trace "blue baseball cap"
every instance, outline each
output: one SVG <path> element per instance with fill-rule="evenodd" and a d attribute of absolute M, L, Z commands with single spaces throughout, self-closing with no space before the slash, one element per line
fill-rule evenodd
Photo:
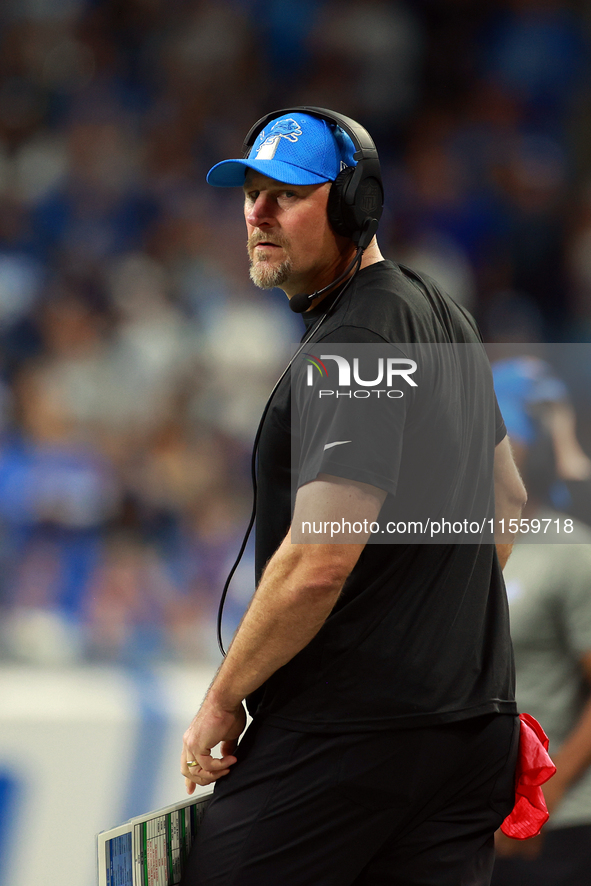
<path fill-rule="evenodd" d="M 241 187 L 244 183 L 247 168 L 253 169 L 279 182 L 295 185 L 311 185 L 335 180 L 341 170 L 357 164 L 353 157 L 355 150 L 352 140 L 341 128 L 322 119 L 297 112 L 294 116 L 286 115 L 273 120 L 259 133 L 247 158 L 222 161 L 214 166 L 207 175 L 207 183 L 219 187 Z"/>

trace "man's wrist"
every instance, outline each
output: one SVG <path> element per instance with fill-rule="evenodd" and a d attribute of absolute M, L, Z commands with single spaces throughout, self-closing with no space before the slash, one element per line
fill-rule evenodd
<path fill-rule="evenodd" d="M 241 706 L 243 699 L 238 697 L 235 693 L 221 687 L 216 687 L 214 683 L 208 692 L 203 704 L 214 716 L 222 716 L 229 713 L 233 713 Z"/>

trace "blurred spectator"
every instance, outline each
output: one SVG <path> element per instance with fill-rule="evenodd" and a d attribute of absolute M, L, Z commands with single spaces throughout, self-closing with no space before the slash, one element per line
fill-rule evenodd
<path fill-rule="evenodd" d="M 66 260 L 74 264 L 89 264 L 121 252 L 139 247 L 148 226 L 155 219 L 156 207 L 139 176 L 141 170 L 139 146 L 133 132 L 118 122 L 81 122 L 73 123 L 68 133 L 68 171 L 63 180 L 35 206 L 32 216 L 39 251 L 45 258 L 54 259 L 57 251 L 65 253 Z"/>
<path fill-rule="evenodd" d="M 154 549 L 130 535 L 119 533 L 109 540 L 94 574 L 89 590 L 85 624 L 86 654 L 93 660 L 110 660 L 122 664 L 137 666 L 158 659 L 175 657 L 175 630 L 189 627 L 195 632 L 198 611 L 174 584 L 162 560 Z"/>
<path fill-rule="evenodd" d="M 474 309 L 475 291 L 475 282 L 473 270 L 466 255 L 458 244 L 442 235 L 426 236 L 420 241 L 408 244 L 400 250 L 397 257 L 400 262 L 432 277 L 448 293 L 453 293 L 454 300 L 470 310 Z"/>
<path fill-rule="evenodd" d="M 540 307 L 543 313 L 552 324 L 564 321 L 567 306 L 564 299 L 557 295 L 562 289 L 564 280 L 563 259 L 564 215 L 566 192 L 566 158 L 559 144 L 546 136 L 524 134 L 514 139 L 503 157 L 498 158 L 495 174 L 507 219 L 508 262 L 511 268 L 509 283 L 513 288 L 528 292 Z"/>
<path fill-rule="evenodd" d="M 538 343 L 546 340 L 544 334 L 544 320 L 540 309 L 529 295 L 512 290 L 495 291 L 483 313 L 482 322 L 486 341 L 493 343 Z M 516 344 L 510 352 L 513 357 L 516 353 Z"/>
<path fill-rule="evenodd" d="M 355 0 L 328 1 L 325 5 L 313 33 L 320 70 L 336 62 L 345 78 L 342 85 L 347 91 L 345 111 L 351 116 L 362 118 L 376 137 L 381 133 L 388 133 L 407 118 L 418 100 L 420 62 L 422 57 L 423 37 L 420 21 L 409 4 L 384 0 L 368 0 L 362 4 Z M 322 85 L 316 82 L 313 87 L 322 92 Z"/>
<path fill-rule="evenodd" d="M 588 883 L 591 869 L 591 596 L 588 591 L 591 578 L 591 528 L 548 506 L 550 491 L 548 482 L 556 472 L 554 452 L 561 448 L 544 447 L 525 427 L 520 439 L 529 441 L 521 448 L 518 460 L 528 492 L 528 503 L 521 516 L 530 530 L 520 534 L 504 572 L 509 602 L 516 671 L 516 697 L 519 710 L 528 712 L 541 722 L 550 740 L 550 752 L 557 768 L 556 775 L 543 787 L 550 818 L 539 837 L 525 841 L 512 840 L 499 832 L 496 839 L 497 858 L 491 886 L 571 886 Z M 538 390 L 538 403 L 563 403 L 561 396 Z M 538 374 L 539 387 L 557 384 L 547 372 Z M 516 423 L 508 412 L 508 427 L 515 431 Z"/>
<path fill-rule="evenodd" d="M 21 433 L 5 440 L 0 452 L 0 515 L 11 554 L 6 565 L 4 601 L 13 609 L 4 621 L 4 639 L 13 655 L 27 659 L 74 660 L 82 654 L 80 625 L 100 547 L 100 531 L 116 510 L 118 490 L 111 467 L 91 444 L 78 436 L 65 411 L 57 390 L 52 386 L 41 365 L 22 370 L 15 388 L 15 409 L 20 421 Z"/>
<path fill-rule="evenodd" d="M 519 353 L 520 347 L 507 345 L 489 349 L 494 358 L 493 373 L 496 394 L 518 464 L 527 459 L 530 472 L 536 470 L 547 474 L 536 478 L 537 488 L 543 485 L 548 501 L 591 525 L 591 460 L 584 451 L 577 436 L 576 415 L 566 385 L 558 378 L 550 365 L 535 353 L 535 347 L 528 353 Z M 504 349 L 512 355 L 498 359 Z"/>
<path fill-rule="evenodd" d="M 587 340 L 591 332 L 591 181 L 583 192 L 577 205 L 574 209 L 572 223 L 572 234 L 569 242 L 566 259 L 566 265 L 573 292 L 573 315 L 571 323 L 571 330 L 574 340 Z"/>
<path fill-rule="evenodd" d="M 263 54 L 270 84 L 276 83 L 267 97 L 271 104 L 282 100 L 278 94 L 280 90 L 283 95 L 291 89 L 296 88 L 314 63 L 310 43 L 310 34 L 314 32 L 319 15 L 323 15 L 324 0 L 277 0 L 272 5 L 260 0 L 255 0 L 255 25 L 258 37 L 257 46 Z M 290 64 L 285 64 L 287 58 Z"/>
<path fill-rule="evenodd" d="M 561 121 L 573 97 L 588 71 L 588 46 L 578 13 L 563 0 L 511 0 L 506 4 L 500 4 L 500 9 L 486 24 L 483 33 L 482 69 L 486 77 L 496 81 L 505 89 L 519 96 L 538 124 L 551 130 L 554 124 Z"/>

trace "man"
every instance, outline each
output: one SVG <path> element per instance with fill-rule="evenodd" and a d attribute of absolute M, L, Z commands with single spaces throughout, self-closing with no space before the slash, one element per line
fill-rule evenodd
<path fill-rule="evenodd" d="M 467 501 L 477 466 L 494 464 L 497 516 L 518 516 L 525 494 L 513 462 L 500 414 L 495 417 L 490 371 L 481 354 L 472 320 L 434 286 L 384 260 L 374 237 L 366 246 L 357 275 L 351 266 L 359 236 L 343 234 L 331 201 L 361 153 L 326 111 L 324 117 L 293 110 L 264 126 L 246 159 L 222 162 L 209 172 L 208 182 L 222 186 L 242 185 L 252 280 L 261 287 L 280 286 L 290 299 L 323 290 L 303 316 L 315 343 L 393 344 L 401 353 L 406 342 L 471 344 L 469 360 L 475 384 L 440 391 L 434 426 L 428 434 L 412 401 L 399 412 L 383 410 L 378 419 L 403 416 L 401 431 L 362 424 L 362 465 L 347 437 L 320 438 L 318 427 L 302 413 L 295 469 L 291 459 L 291 391 L 288 377 L 277 388 L 262 428 L 258 459 L 257 530 L 257 591 L 200 710 L 184 736 L 182 771 L 189 787 L 219 782 L 185 872 L 183 884 L 324 884 L 487 884 L 491 873 L 493 832 L 512 808 L 518 736 L 512 685 L 512 662 L 501 570 L 493 544 L 369 544 L 370 531 L 335 543 L 292 544 L 291 533 L 309 512 L 325 523 L 344 514 L 354 524 L 368 525 L 395 514 L 399 488 L 428 499 L 430 486 L 437 490 L 439 514 L 456 495 Z M 330 407 L 331 427 L 346 427 L 348 398 L 335 398 Z M 397 456 L 385 461 L 371 442 L 388 433 Z M 452 473 L 437 470 L 444 436 L 448 454 L 455 451 Z M 245 723 L 244 698 L 254 721 L 237 747 Z M 406 467 L 414 449 L 421 450 L 420 469 Z M 212 759 L 211 750 L 221 741 L 222 759 Z M 294 472 L 297 491 L 292 515 L 291 483 Z M 504 561 L 511 549 L 508 540 L 499 548 Z"/>

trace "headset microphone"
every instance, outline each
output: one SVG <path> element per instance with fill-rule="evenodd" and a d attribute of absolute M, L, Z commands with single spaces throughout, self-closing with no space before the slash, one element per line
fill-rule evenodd
<path fill-rule="evenodd" d="M 289 302 L 289 306 L 292 311 L 299 314 L 307 310 L 315 299 L 336 286 L 346 278 L 356 264 L 360 262 L 362 256 L 363 250 L 358 248 L 356 255 L 343 272 L 327 286 L 311 294 L 299 293 L 293 296 Z"/>
<path fill-rule="evenodd" d="M 375 235 L 378 227 L 378 219 L 368 218 L 365 222 L 360 236 L 356 255 L 343 272 L 327 286 L 311 294 L 299 293 L 295 295 L 290 299 L 289 304 L 290 309 L 295 313 L 302 313 L 306 311 L 314 300 L 339 284 L 346 278 L 355 266 L 355 275 L 359 269 L 363 253 Z"/>

